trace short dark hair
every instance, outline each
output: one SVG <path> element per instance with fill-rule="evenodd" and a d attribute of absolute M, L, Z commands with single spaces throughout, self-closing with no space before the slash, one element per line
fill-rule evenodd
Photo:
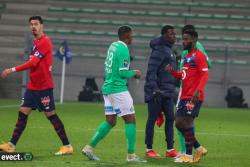
<path fill-rule="evenodd" d="M 41 23 L 39 24 L 43 24 L 43 20 L 42 17 L 37 15 L 38 16 L 32 16 L 29 18 L 29 22 L 31 22 L 31 20 L 37 20 Z"/>
<path fill-rule="evenodd" d="M 195 25 L 188 24 L 186 25 L 182 28 L 182 34 L 187 30 L 196 30 L 194 26 Z"/>
<path fill-rule="evenodd" d="M 166 25 L 162 27 L 161 31 L 161 35 L 164 35 L 166 33 L 168 33 L 166 32 L 170 29 L 174 29 L 174 27 L 170 25 Z"/>
<path fill-rule="evenodd" d="M 189 29 L 183 32 L 185 33 L 182 34 L 188 34 L 193 38 L 198 39 L 198 34 L 195 30 Z"/>
<path fill-rule="evenodd" d="M 132 31 L 132 28 L 131 27 L 127 25 L 122 25 L 124 26 L 119 27 L 118 32 L 118 36 L 120 37 Z"/>

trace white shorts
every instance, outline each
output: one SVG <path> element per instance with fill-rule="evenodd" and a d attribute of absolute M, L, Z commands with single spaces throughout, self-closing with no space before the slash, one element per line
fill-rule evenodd
<path fill-rule="evenodd" d="M 133 100 L 129 92 L 127 91 L 125 91 L 123 92 L 106 95 L 103 95 L 104 99 L 105 115 L 117 115 L 120 117 L 121 117 L 125 115 L 133 114 L 135 113 L 133 104 Z"/>

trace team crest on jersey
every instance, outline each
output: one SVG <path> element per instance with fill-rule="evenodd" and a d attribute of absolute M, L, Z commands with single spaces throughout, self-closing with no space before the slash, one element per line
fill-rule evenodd
<path fill-rule="evenodd" d="M 50 97 L 48 96 L 43 97 L 41 98 L 41 102 L 43 105 L 43 106 L 47 107 L 45 106 L 49 106 L 50 101 Z"/>
<path fill-rule="evenodd" d="M 128 60 L 124 60 L 124 67 L 129 67 L 129 65 Z"/>

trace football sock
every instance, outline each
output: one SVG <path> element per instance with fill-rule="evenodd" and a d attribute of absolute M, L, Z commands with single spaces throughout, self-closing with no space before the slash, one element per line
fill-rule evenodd
<path fill-rule="evenodd" d="M 177 133 L 179 138 L 180 144 L 180 151 L 181 153 L 185 153 L 186 152 L 186 148 L 185 139 L 181 132 L 177 129 Z M 194 148 L 198 148 L 200 145 L 198 141 L 196 139 L 194 143 Z M 195 134 L 196 129 L 194 126 L 194 136 Z"/>
<path fill-rule="evenodd" d="M 96 132 L 92 138 L 90 144 L 92 147 L 95 147 L 100 141 L 101 140 L 107 135 L 112 128 L 112 126 L 106 121 L 102 123 L 98 128 Z"/>
<path fill-rule="evenodd" d="M 193 127 L 191 128 L 187 128 L 179 129 L 182 133 L 185 139 L 186 149 L 186 154 L 191 155 L 192 155 L 192 151 L 194 144 L 195 139 L 194 134 L 194 129 Z"/>
<path fill-rule="evenodd" d="M 16 144 L 18 141 L 22 133 L 26 126 L 27 122 L 28 115 L 25 114 L 20 111 L 19 110 L 18 118 L 15 129 L 14 129 L 11 140 L 10 141 L 13 145 L 17 145 Z"/>
<path fill-rule="evenodd" d="M 68 145 L 70 144 L 67 137 L 64 127 L 63 123 L 62 122 L 57 115 L 58 114 L 54 114 L 54 115 L 48 117 L 48 118 L 54 127 L 55 130 L 61 140 L 63 144 L 64 145 Z"/>
<path fill-rule="evenodd" d="M 200 147 L 201 145 L 200 144 L 194 136 L 194 148 L 196 149 Z"/>
<path fill-rule="evenodd" d="M 152 150 L 152 144 L 147 144 L 147 149 Z"/>
<path fill-rule="evenodd" d="M 128 123 L 130 124 L 125 124 L 125 136 L 126 134 L 128 148 L 126 149 L 128 149 L 128 153 L 131 154 L 135 152 L 136 135 L 136 128 L 135 124 L 134 124 Z"/>

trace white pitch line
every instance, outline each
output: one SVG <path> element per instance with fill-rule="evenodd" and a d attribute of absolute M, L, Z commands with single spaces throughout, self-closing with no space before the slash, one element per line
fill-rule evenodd
<path fill-rule="evenodd" d="M 0 108 L 11 108 L 21 106 L 19 105 L 15 104 L 17 105 L 4 105 L 0 106 Z"/>

